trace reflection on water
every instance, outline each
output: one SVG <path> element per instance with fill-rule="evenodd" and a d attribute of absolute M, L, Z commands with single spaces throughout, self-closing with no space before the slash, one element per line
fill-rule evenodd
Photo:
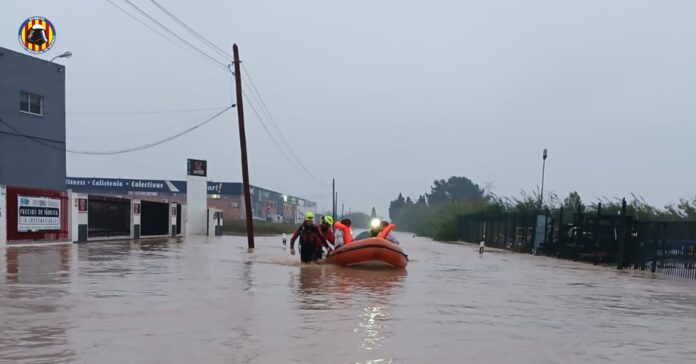
<path fill-rule="evenodd" d="M 353 331 L 362 333 L 363 337 L 363 341 L 360 346 L 360 348 L 368 351 L 378 348 L 380 345 L 380 341 L 385 338 L 383 331 L 386 329 L 385 325 L 381 323 L 388 314 L 384 308 L 384 306 L 369 306 L 364 308 L 359 325 L 360 326 Z"/>
<path fill-rule="evenodd" d="M 4 285 L 0 284 L 0 361 L 15 362 L 50 363 L 69 363 L 74 361 L 75 353 L 68 340 L 67 331 L 73 326 L 69 319 L 70 313 L 69 292 L 65 283 L 69 281 L 71 253 L 71 247 L 67 245 L 59 246 L 17 248 L 11 247 L 0 252 L 4 252 Z"/>
<path fill-rule="evenodd" d="M 470 362 L 477 363 L 585 363 L 603 361 L 622 363 L 695 362 L 696 352 L 691 332 L 696 324 L 696 291 L 682 283 L 657 279 L 648 273 L 618 271 L 552 259 L 504 253 L 478 255 L 474 246 L 436 243 L 425 239 L 402 236 L 404 247 L 413 259 L 407 270 L 361 270 L 322 265 L 302 265 L 281 246 L 279 237 L 258 237 L 256 251 L 247 251 L 244 238 L 232 237 L 164 241 L 123 242 L 5 249 L 0 257 L 0 362 L 17 363 L 357 363 L 361 364 Z"/>

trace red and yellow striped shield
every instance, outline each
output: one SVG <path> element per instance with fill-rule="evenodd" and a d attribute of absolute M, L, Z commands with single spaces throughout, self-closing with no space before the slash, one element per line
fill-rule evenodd
<path fill-rule="evenodd" d="M 54 44 L 56 36 L 55 28 L 49 20 L 45 18 L 36 16 L 38 17 L 31 17 L 23 22 L 19 30 L 19 39 L 20 43 L 25 50 L 32 53 L 38 54 L 47 52 Z"/>

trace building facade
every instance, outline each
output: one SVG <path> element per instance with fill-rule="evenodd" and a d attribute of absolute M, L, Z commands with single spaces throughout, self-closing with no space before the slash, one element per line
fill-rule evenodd
<path fill-rule="evenodd" d="M 66 136 L 65 101 L 65 66 L 57 64 L 0 47 L 0 185 L 15 186 L 61 191 L 65 190 L 66 166 L 65 144 Z"/>
<path fill-rule="evenodd" d="M 67 177 L 66 182 L 67 188 L 78 193 L 156 201 L 186 204 L 186 181 L 175 180 L 116 179 L 112 178 L 85 177 Z M 317 206 L 315 202 L 251 185 L 252 213 L 254 220 L 278 222 L 302 222 L 304 212 L 309 211 L 315 212 Z M 240 220 L 245 218 L 242 182 L 217 182 L 209 181 L 207 185 L 208 199 L 208 206 L 222 210 L 225 218 L 229 220 Z"/>

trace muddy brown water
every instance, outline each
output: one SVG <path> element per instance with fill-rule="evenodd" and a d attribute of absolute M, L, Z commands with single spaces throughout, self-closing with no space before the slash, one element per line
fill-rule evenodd
<path fill-rule="evenodd" d="M 303 266 L 282 246 L 280 237 L 258 237 L 255 253 L 247 252 L 244 237 L 190 238 L 183 242 L 118 242 L 57 246 L 0 249 L 0 363 L 591 363 L 696 363 L 696 287 L 692 284 L 663 279 L 647 273 L 615 270 L 548 258 L 501 252 L 489 252 L 480 258 L 474 245 L 446 244 L 402 234 L 402 242 L 412 261 L 405 271 L 383 271 L 348 269 L 322 265 Z"/>

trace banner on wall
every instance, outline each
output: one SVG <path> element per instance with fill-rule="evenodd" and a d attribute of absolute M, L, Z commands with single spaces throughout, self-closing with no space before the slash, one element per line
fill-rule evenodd
<path fill-rule="evenodd" d="M 51 230 L 60 230 L 61 200 L 57 198 L 39 197 L 33 197 L 18 195 L 17 198 L 18 203 L 17 228 L 18 232 L 42 231 Z"/>

